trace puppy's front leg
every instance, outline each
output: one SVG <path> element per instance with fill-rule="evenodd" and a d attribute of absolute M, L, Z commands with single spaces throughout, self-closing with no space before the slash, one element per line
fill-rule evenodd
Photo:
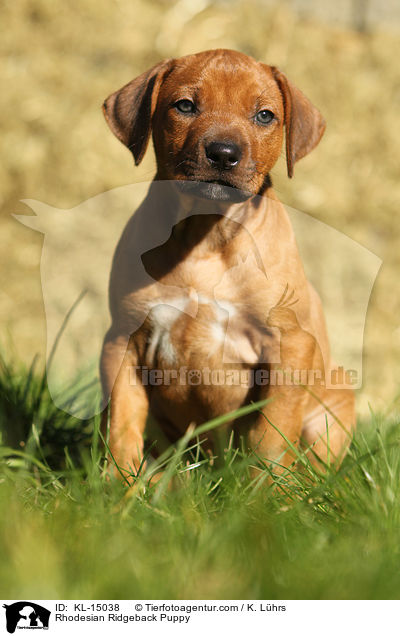
<path fill-rule="evenodd" d="M 127 339 L 120 337 L 113 338 L 111 334 L 106 339 L 103 348 L 101 360 L 101 373 L 104 393 L 105 397 L 111 396 L 109 431 L 107 429 L 107 411 L 103 419 L 103 434 L 106 439 L 108 435 L 110 450 L 114 459 L 124 476 L 129 479 L 129 475 L 136 474 L 141 464 L 143 456 L 143 438 L 149 406 L 147 393 L 136 374 L 137 358 L 135 351 Z M 119 470 L 115 468 L 115 475 L 120 476 Z"/>
<path fill-rule="evenodd" d="M 290 444 L 297 448 L 301 434 L 304 411 L 308 396 L 304 388 L 300 386 L 271 386 L 266 394 L 262 396 L 270 400 L 266 405 L 250 430 L 249 435 L 249 443 L 250 447 L 260 459 L 266 463 L 272 463 L 271 469 L 275 472 L 281 472 L 283 467 L 288 467 L 295 458 L 295 452 L 290 448 Z"/>
<path fill-rule="evenodd" d="M 323 361 L 317 341 L 310 333 L 302 329 L 297 319 L 295 311 L 287 304 L 278 304 L 269 313 L 267 323 L 271 326 L 280 329 L 280 363 L 271 364 L 269 382 L 261 396 L 270 400 L 266 405 L 250 432 L 249 441 L 251 447 L 262 460 L 274 462 L 275 469 L 282 470 L 279 466 L 286 467 L 294 460 L 296 454 L 292 447 L 297 447 L 300 440 L 305 410 L 308 399 L 308 394 L 305 388 L 300 383 L 295 381 L 295 373 L 308 372 L 316 368 L 320 371 L 321 378 L 323 373 Z"/>

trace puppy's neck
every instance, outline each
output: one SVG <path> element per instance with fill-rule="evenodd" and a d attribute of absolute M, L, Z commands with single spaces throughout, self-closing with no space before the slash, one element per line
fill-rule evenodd
<path fill-rule="evenodd" d="M 262 196 L 256 195 L 242 202 L 234 203 L 228 201 L 212 200 L 195 196 L 180 191 L 174 182 L 158 180 L 157 175 L 150 188 L 149 195 L 156 207 L 161 210 L 164 217 L 169 219 L 170 227 L 173 227 L 173 236 L 180 242 L 181 246 L 189 250 L 200 243 L 204 243 L 208 249 L 220 249 L 260 216 L 265 216 L 267 209 L 267 201 L 271 193 L 271 198 L 276 198 L 270 187 L 266 189 Z"/>

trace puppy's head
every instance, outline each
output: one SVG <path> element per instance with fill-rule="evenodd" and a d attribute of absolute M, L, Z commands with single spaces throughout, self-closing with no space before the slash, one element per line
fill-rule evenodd
<path fill-rule="evenodd" d="M 276 68 L 260 63 L 241 53 L 228 50 L 212 50 L 181 58 L 163 61 L 107 98 L 103 107 L 106 119 L 112 131 L 133 153 L 136 165 L 142 160 L 152 130 L 158 170 L 158 179 L 177 180 L 182 191 L 213 199 L 242 200 L 262 192 L 268 180 L 268 174 L 280 155 L 284 125 L 286 129 L 286 152 L 288 175 L 292 176 L 294 163 L 311 151 L 318 143 L 325 129 L 325 123 L 319 112 L 303 94 Z"/>

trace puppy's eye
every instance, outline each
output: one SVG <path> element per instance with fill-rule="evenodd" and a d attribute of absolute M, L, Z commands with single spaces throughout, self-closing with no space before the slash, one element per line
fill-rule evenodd
<path fill-rule="evenodd" d="M 178 101 L 174 104 L 175 108 L 182 113 L 186 114 L 190 114 L 195 112 L 196 111 L 196 107 L 194 103 L 191 100 L 187 99 L 182 99 Z"/>
<path fill-rule="evenodd" d="M 256 114 L 255 119 L 257 123 L 265 125 L 270 123 L 274 118 L 274 114 L 272 111 L 268 110 L 261 110 Z"/>

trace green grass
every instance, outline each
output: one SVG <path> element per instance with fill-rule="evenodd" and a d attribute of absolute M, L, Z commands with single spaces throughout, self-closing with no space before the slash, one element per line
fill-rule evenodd
<path fill-rule="evenodd" d="M 315 472 L 304 457 L 298 457 L 302 467 L 268 485 L 250 480 L 249 465 L 255 460 L 229 443 L 218 466 L 203 454 L 194 432 L 190 430 L 183 441 L 164 455 L 165 478 L 150 488 L 139 478 L 133 487 L 106 477 L 104 457 L 98 431 L 98 417 L 84 423 L 53 407 L 43 377 L 33 371 L 9 367 L 3 360 L 0 375 L 0 422 L 3 444 L 0 448 L 0 597 L 5 598 L 169 599 L 214 598 L 316 599 L 337 598 L 398 598 L 400 594 L 400 438 L 398 420 L 372 416 L 361 425 L 339 472 L 328 471 L 323 477 Z M 173 489 L 166 488 L 172 479 Z"/>

